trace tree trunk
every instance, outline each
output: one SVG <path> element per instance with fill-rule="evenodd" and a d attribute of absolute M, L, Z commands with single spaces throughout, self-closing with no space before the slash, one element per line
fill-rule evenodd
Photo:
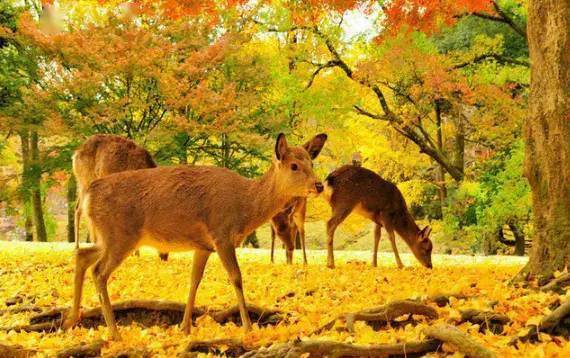
<path fill-rule="evenodd" d="M 525 238 L 524 233 L 521 232 L 516 224 L 510 222 L 509 226 L 515 238 L 515 249 L 513 254 L 516 256 L 524 256 L 525 252 Z"/>
<path fill-rule="evenodd" d="M 440 213 L 442 219 L 444 215 L 445 202 L 447 195 L 447 190 L 445 182 L 445 169 L 440 163 L 438 166 L 437 180 L 438 182 L 440 205 Z M 441 107 L 441 103 L 436 100 L 435 105 L 436 122 L 437 130 L 437 145 L 439 150 L 443 152 L 443 137 L 442 128 Z"/>
<path fill-rule="evenodd" d="M 25 131 L 20 132 L 22 159 L 22 170 L 21 191 L 23 206 L 23 210 L 25 230 L 25 241 L 33 241 L 33 230 L 31 197 L 30 186 L 31 188 L 30 179 L 30 147 L 29 132 Z"/>
<path fill-rule="evenodd" d="M 30 142 L 31 166 L 31 173 L 30 177 L 32 202 L 34 225 L 36 229 L 36 236 L 38 241 L 43 242 L 47 242 L 47 235 L 44 218 L 41 191 L 41 164 L 39 156 L 39 140 L 37 131 L 33 130 L 31 133 Z"/>
<path fill-rule="evenodd" d="M 456 121 L 456 127 L 455 142 L 453 160 L 454 167 L 455 167 L 463 173 L 464 173 L 465 163 L 465 134 L 464 115 L 460 106 L 459 109 Z"/>
<path fill-rule="evenodd" d="M 530 0 L 528 14 L 528 32 L 531 67 L 531 90 L 529 102 L 529 117 L 525 125 L 526 156 L 525 161 L 525 174 L 531 186 L 533 201 L 534 228 L 535 232 L 529 265 L 526 269 L 532 276 L 546 278 L 570 264 L 570 69 L 570 0 Z"/>
<path fill-rule="evenodd" d="M 77 188 L 75 176 L 71 173 L 67 183 L 67 241 L 71 243 L 75 242 L 75 211 L 77 192 Z"/>

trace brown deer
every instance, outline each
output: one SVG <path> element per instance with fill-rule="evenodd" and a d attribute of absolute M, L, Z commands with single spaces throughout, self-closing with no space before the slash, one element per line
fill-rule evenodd
<path fill-rule="evenodd" d="M 274 249 L 276 236 L 282 241 L 285 247 L 287 264 L 292 264 L 293 252 L 295 248 L 295 243 L 298 233 L 300 238 L 301 246 L 303 253 L 303 260 L 304 264 L 307 264 L 307 260 L 305 248 L 305 234 L 304 225 L 306 213 L 306 206 L 307 202 L 306 198 L 296 198 L 286 205 L 286 208 L 273 217 L 271 221 L 271 262 L 274 263 Z"/>
<path fill-rule="evenodd" d="M 115 173 L 130 170 L 144 169 L 157 167 L 149 152 L 137 145 L 134 141 L 113 135 L 109 135 L 97 134 L 90 137 L 75 151 L 73 158 L 73 171 L 77 180 L 78 192 L 78 198 L 76 206 L 74 219 L 75 225 L 75 238 L 76 248 L 79 248 L 79 229 L 82 212 L 81 201 L 84 193 L 93 181 L 102 177 Z M 165 253 L 160 253 L 161 260 L 167 260 L 169 254 Z"/>
<path fill-rule="evenodd" d="M 327 246 L 328 251 L 327 266 L 333 268 L 334 264 L 333 245 L 335 229 L 354 211 L 376 223 L 374 235 L 374 248 L 372 260 L 373 266 L 377 266 L 377 254 L 381 233 L 381 228 L 384 227 L 388 233 L 391 245 L 399 268 L 403 267 L 396 247 L 394 230 L 404 240 L 420 263 L 426 267 L 431 268 L 432 264 L 431 259 L 432 243 L 428 237 L 432 229 L 428 226 L 420 230 L 409 212 L 405 201 L 400 191 L 394 184 L 382 179 L 379 175 L 368 169 L 352 165 L 345 165 L 332 172 L 325 180 L 324 196 L 331 206 L 332 210 L 332 216 L 327 223 L 327 233 L 328 237 Z"/>
<path fill-rule="evenodd" d="M 185 333 L 190 333 L 195 298 L 208 258 L 213 251 L 217 252 L 235 289 L 242 323 L 245 329 L 249 330 L 251 325 L 243 294 L 241 273 L 237 262 L 235 250 L 248 234 L 270 219 L 295 197 L 302 197 L 322 192 L 323 186 L 316 178 L 312 168 L 312 160 L 321 150 L 327 138 L 326 134 L 319 134 L 301 147 L 289 147 L 284 134 L 277 136 L 273 165 L 261 178 L 249 179 L 227 169 L 207 166 L 181 166 L 146 169 L 116 173 L 94 181 L 84 195 L 82 209 L 88 220 L 90 233 L 96 238 L 96 246 L 77 249 L 73 306 L 63 326 L 72 327 L 78 320 L 85 272 L 91 266 L 104 317 L 113 339 L 120 339 L 107 289 L 108 278 L 130 252 L 143 245 L 153 246 L 161 251 L 179 251 L 194 250 L 190 290 L 181 326 Z"/>

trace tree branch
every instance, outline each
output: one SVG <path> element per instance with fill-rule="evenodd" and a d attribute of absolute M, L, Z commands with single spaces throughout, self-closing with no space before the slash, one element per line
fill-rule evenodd
<path fill-rule="evenodd" d="M 454 69 L 460 69 L 468 66 L 472 64 L 478 63 L 488 59 L 493 59 L 499 63 L 504 64 L 509 64 L 527 67 L 530 67 L 530 63 L 528 61 L 518 60 L 510 58 L 497 54 L 489 53 L 491 54 L 485 54 L 477 56 L 473 59 L 469 61 L 462 63 L 457 64 L 452 67 Z"/>

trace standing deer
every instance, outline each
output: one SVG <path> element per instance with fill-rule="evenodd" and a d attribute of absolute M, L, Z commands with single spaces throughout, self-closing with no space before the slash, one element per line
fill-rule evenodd
<path fill-rule="evenodd" d="M 149 152 L 139 146 L 131 140 L 119 136 L 98 134 L 92 136 L 77 149 L 73 157 L 73 171 L 78 183 L 78 198 L 75 211 L 74 224 L 75 222 L 75 236 L 76 250 L 79 246 L 79 229 L 82 212 L 81 203 L 84 194 L 91 183 L 97 179 L 115 173 L 130 170 L 144 169 L 157 167 Z M 160 258 L 165 261 L 168 257 L 168 253 L 160 253 Z"/>
<path fill-rule="evenodd" d="M 376 223 L 374 235 L 374 248 L 372 260 L 372 265 L 377 267 L 377 254 L 381 233 L 381 228 L 384 227 L 388 233 L 391 245 L 399 268 L 403 267 L 396 247 L 394 230 L 404 240 L 420 263 L 426 267 L 431 268 L 432 264 L 431 259 L 432 243 L 428 237 L 432 229 L 428 226 L 420 230 L 409 212 L 405 201 L 399 189 L 392 183 L 388 182 L 372 171 L 361 167 L 350 165 L 345 165 L 332 172 L 325 180 L 324 196 L 331 206 L 332 210 L 332 216 L 327 223 L 327 233 L 328 237 L 327 246 L 328 251 L 327 266 L 333 269 L 334 265 L 333 245 L 335 229 L 354 211 Z"/>
<path fill-rule="evenodd" d="M 304 225 L 306 213 L 306 206 L 307 202 L 306 198 L 296 198 L 287 204 L 285 208 L 272 218 L 271 223 L 271 262 L 274 263 L 274 253 L 275 239 L 276 235 L 283 243 L 286 249 L 286 256 L 287 264 L 292 264 L 293 252 L 295 248 L 295 242 L 298 234 L 299 234 L 303 253 L 303 260 L 304 264 L 307 264 L 307 260 L 305 248 L 305 234 Z"/>
<path fill-rule="evenodd" d="M 96 238 L 96 246 L 78 249 L 76 256 L 73 306 L 63 327 L 72 327 L 78 320 L 85 272 L 91 266 L 104 317 L 113 339 L 120 339 L 107 289 L 108 278 L 130 252 L 143 245 L 150 245 L 162 251 L 178 251 L 195 250 L 192 265 L 190 292 L 181 326 L 185 333 L 190 333 L 195 298 L 208 258 L 213 251 L 217 252 L 235 290 L 243 326 L 248 331 L 251 326 L 242 287 L 242 278 L 235 251 L 246 236 L 276 214 L 295 197 L 304 197 L 322 192 L 323 186 L 316 178 L 312 168 L 312 160 L 321 150 L 327 138 L 325 134 L 317 135 L 302 147 L 289 147 L 284 134 L 277 136 L 273 165 L 261 178 L 249 179 L 225 168 L 202 166 L 186 166 L 164 167 L 123 172 L 110 175 L 94 181 L 84 195 L 82 208 L 88 220 L 90 233 Z"/>

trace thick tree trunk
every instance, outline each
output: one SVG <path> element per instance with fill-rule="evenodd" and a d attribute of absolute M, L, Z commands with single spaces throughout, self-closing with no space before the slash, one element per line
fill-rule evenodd
<path fill-rule="evenodd" d="M 31 190 L 34 225 L 36 229 L 36 236 L 38 241 L 43 242 L 47 242 L 47 235 L 44 218 L 41 191 L 41 165 L 39 155 L 39 140 L 37 132 L 33 130 L 30 137 L 31 170 L 30 180 L 31 184 Z"/>
<path fill-rule="evenodd" d="M 77 192 L 77 188 L 75 176 L 71 174 L 68 180 L 67 185 L 67 241 L 71 243 L 75 241 L 75 211 Z"/>
<path fill-rule="evenodd" d="M 525 134 L 526 148 L 525 173 L 532 190 L 535 234 L 528 269 L 532 276 L 546 277 L 570 264 L 570 32 L 570 0 L 529 0 L 528 31 L 531 71 L 530 115 L 526 123 Z"/>
<path fill-rule="evenodd" d="M 25 241 L 33 241 L 33 229 L 32 212 L 30 184 L 30 144 L 29 133 L 25 130 L 20 133 L 22 158 L 22 170 L 21 191 L 23 206 L 23 210 L 25 230 Z"/>

